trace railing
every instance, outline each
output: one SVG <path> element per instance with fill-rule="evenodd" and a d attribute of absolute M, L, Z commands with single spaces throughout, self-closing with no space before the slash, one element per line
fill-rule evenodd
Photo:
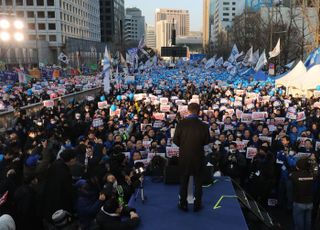
<path fill-rule="evenodd" d="M 56 98 L 53 100 L 60 100 L 66 103 L 67 103 L 71 100 L 81 102 L 86 99 L 87 96 L 96 96 L 101 91 L 102 87 L 98 87 L 74 93 L 73 93 Z M 0 132 L 4 132 L 5 131 L 13 128 L 15 124 L 17 117 L 15 112 L 17 112 L 15 110 L 11 110 L 9 111 L 1 112 L 0 115 Z M 40 111 L 43 107 L 43 102 L 40 102 L 33 104 L 22 107 L 20 109 L 26 111 L 27 115 L 33 115 Z"/>

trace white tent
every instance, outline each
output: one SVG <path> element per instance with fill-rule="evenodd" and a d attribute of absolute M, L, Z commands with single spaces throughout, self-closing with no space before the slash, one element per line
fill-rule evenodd
<path fill-rule="evenodd" d="M 284 86 L 288 88 L 301 88 L 301 79 L 302 77 L 303 79 L 307 72 L 306 68 L 302 61 L 299 61 L 297 65 L 287 74 L 281 78 L 277 80 L 276 81 L 276 86 Z"/>
<path fill-rule="evenodd" d="M 302 77 L 303 81 L 302 82 L 302 88 L 306 90 L 314 90 L 319 84 L 320 86 L 320 65 L 314 65 L 308 70 L 306 75 Z"/>

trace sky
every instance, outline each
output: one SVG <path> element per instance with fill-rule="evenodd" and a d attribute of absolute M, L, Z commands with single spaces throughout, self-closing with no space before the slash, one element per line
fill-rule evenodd
<path fill-rule="evenodd" d="M 142 10 L 142 15 L 145 16 L 147 24 L 154 25 L 155 21 L 155 16 L 154 16 L 156 8 L 171 8 L 176 9 L 189 10 L 190 14 L 190 31 L 202 31 L 202 16 L 203 0 L 125 0 L 125 7 L 136 7 Z"/>

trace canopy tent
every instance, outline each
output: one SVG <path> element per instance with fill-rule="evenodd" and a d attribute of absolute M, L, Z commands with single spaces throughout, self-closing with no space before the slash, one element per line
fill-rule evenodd
<path fill-rule="evenodd" d="M 280 86 L 279 85 L 287 87 L 292 87 L 299 88 L 300 81 L 298 80 L 302 75 L 302 77 L 305 75 L 307 71 L 305 66 L 303 62 L 301 61 L 299 61 L 299 62 L 289 73 L 278 79 L 276 79 L 276 86 Z"/>
<path fill-rule="evenodd" d="M 320 85 L 320 65 L 313 65 L 308 71 L 305 76 L 301 77 L 301 80 L 302 88 L 306 90 L 312 90 L 316 89 L 317 86 Z"/>

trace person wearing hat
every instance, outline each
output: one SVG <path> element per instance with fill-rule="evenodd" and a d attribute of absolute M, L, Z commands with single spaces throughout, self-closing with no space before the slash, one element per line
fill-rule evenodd
<path fill-rule="evenodd" d="M 138 227 L 139 223 L 140 223 L 140 219 L 138 215 L 134 209 L 131 209 L 127 207 L 123 207 L 119 202 L 119 198 L 118 200 L 115 196 L 113 197 L 107 201 L 105 203 L 101 208 L 98 214 L 97 213 L 96 221 L 99 226 L 101 230 L 130 230 L 135 228 Z M 122 222 L 122 217 L 127 216 L 130 218 Z"/>
<path fill-rule="evenodd" d="M 305 157 L 298 160 L 296 165 L 297 171 L 295 171 L 290 174 L 290 178 L 293 184 L 293 217 L 295 229 L 307 230 L 311 229 L 311 218 L 313 206 L 313 185 L 314 177 L 310 169 L 310 164 L 308 158 Z"/>

